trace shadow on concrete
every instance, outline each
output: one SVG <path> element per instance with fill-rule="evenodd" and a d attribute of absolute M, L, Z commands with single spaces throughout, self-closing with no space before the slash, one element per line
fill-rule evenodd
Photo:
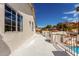
<path fill-rule="evenodd" d="M 55 56 L 71 56 L 69 54 L 64 51 L 52 51 Z"/>
<path fill-rule="evenodd" d="M 2 36 L 0 34 L 0 56 L 6 56 L 10 55 L 11 52 L 10 49 L 6 43 L 2 40 Z"/>
<path fill-rule="evenodd" d="M 50 43 L 51 41 L 52 40 L 46 39 L 45 41 Z"/>

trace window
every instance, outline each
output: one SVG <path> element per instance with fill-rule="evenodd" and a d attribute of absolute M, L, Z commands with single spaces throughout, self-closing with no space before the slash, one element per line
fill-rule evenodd
<path fill-rule="evenodd" d="M 23 18 L 18 12 L 17 17 L 17 30 L 19 31 L 23 31 L 23 19 L 22 21 Z"/>
<path fill-rule="evenodd" d="M 6 4 L 5 6 L 5 31 L 11 31 L 11 26 L 12 28 L 11 23 L 11 10 Z"/>
<path fill-rule="evenodd" d="M 32 31 L 34 31 L 34 23 L 32 21 Z"/>
<path fill-rule="evenodd" d="M 13 9 L 11 8 L 7 5 L 5 5 L 5 31 L 16 31 L 16 26 L 18 27 L 17 30 L 20 31 L 21 31 L 23 27 L 22 23 L 23 23 L 22 19 L 24 18 Z M 18 25 L 16 25 L 17 23 Z M 17 14 L 18 14 L 18 15 L 17 16 Z M 17 22 L 16 21 L 17 19 Z"/>
<path fill-rule="evenodd" d="M 34 23 L 30 21 L 29 20 L 29 24 L 32 31 L 34 31 Z"/>

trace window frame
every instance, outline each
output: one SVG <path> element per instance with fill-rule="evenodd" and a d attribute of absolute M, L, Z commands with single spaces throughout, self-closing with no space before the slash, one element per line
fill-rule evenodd
<path fill-rule="evenodd" d="M 5 8 L 5 14 L 4 14 L 5 19 L 4 19 L 4 30 L 5 32 L 16 32 L 17 31 L 17 32 L 20 32 L 23 31 L 23 16 L 18 12 L 7 4 L 6 3 L 4 8 Z M 22 26 L 22 30 L 18 31 L 17 27 L 19 26 L 17 25 L 18 22 L 17 21 L 18 20 L 17 17 L 19 17 L 17 16 L 18 13 L 22 16 L 22 19 L 21 20 L 22 20 L 22 25 L 21 26 Z M 6 14 L 6 10 L 8 13 L 11 13 L 11 18 L 8 17 Z M 7 28 L 6 26 L 11 26 L 11 28 L 7 30 L 6 30 Z M 12 23 L 9 25 L 6 22 L 9 22 L 10 21 Z M 7 7 L 10 8 L 10 12 L 7 10 Z M 13 15 L 15 19 L 12 18 Z M 13 27 L 15 27 L 15 29 L 13 30 Z M 8 6 L 6 7 L 6 6 Z M 8 20 L 10 20 L 8 21 Z M 14 22 L 16 22 L 14 23 Z M 14 12 L 14 13 L 13 13 Z M 7 20 L 6 20 L 7 19 Z"/>
<path fill-rule="evenodd" d="M 21 14 L 17 13 L 17 31 L 23 31 L 23 16 Z M 19 15 L 20 18 L 18 18 Z"/>

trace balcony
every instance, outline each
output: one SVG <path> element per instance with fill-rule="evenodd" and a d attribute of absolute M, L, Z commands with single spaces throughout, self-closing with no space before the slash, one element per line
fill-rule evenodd
<path fill-rule="evenodd" d="M 61 44 L 63 43 L 60 43 L 54 40 L 52 41 L 48 41 L 47 42 L 48 38 L 43 36 L 40 34 L 35 34 L 33 37 L 28 40 L 24 41 L 26 42 L 11 54 L 13 56 L 17 55 L 15 56 L 70 56 L 74 55 L 72 54 L 66 50 L 65 46 L 63 45 Z M 52 35 L 53 35 L 53 34 L 52 33 Z M 56 35 L 56 34 L 55 33 L 55 35 Z M 58 35 L 58 34 L 57 33 L 57 35 Z M 54 38 L 54 37 L 53 36 L 53 38 Z"/>

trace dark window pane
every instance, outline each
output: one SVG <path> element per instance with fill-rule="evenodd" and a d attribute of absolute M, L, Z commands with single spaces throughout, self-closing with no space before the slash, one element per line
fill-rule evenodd
<path fill-rule="evenodd" d="M 21 16 L 21 21 L 23 18 L 23 16 Z"/>
<path fill-rule="evenodd" d="M 20 23 L 16 24 L 19 26 L 20 26 Z"/>
<path fill-rule="evenodd" d="M 20 15 L 18 13 L 17 18 L 17 23 L 18 27 L 17 28 L 19 32 L 20 30 Z"/>
<path fill-rule="evenodd" d="M 12 26 L 16 26 L 16 22 L 14 21 L 12 21 Z"/>
<path fill-rule="evenodd" d="M 5 4 L 5 9 L 10 12 L 11 12 L 11 8 L 6 5 Z"/>
<path fill-rule="evenodd" d="M 6 11 L 5 12 L 5 17 L 7 17 L 11 19 L 11 13 L 10 13 Z"/>
<path fill-rule="evenodd" d="M 18 20 L 17 18 L 18 22 L 20 22 L 20 15 L 18 14 L 17 16 Z"/>
<path fill-rule="evenodd" d="M 12 9 L 12 14 L 16 15 L 16 12 L 13 10 Z"/>
<path fill-rule="evenodd" d="M 5 31 L 11 31 L 11 26 L 5 25 Z"/>
<path fill-rule="evenodd" d="M 20 27 L 18 27 L 18 31 L 20 31 Z"/>
<path fill-rule="evenodd" d="M 23 27 L 23 18 L 19 13 L 17 16 L 17 22 L 18 28 L 17 26 L 18 31 L 21 31 Z"/>
<path fill-rule="evenodd" d="M 16 21 L 16 15 L 12 15 L 12 20 Z"/>
<path fill-rule="evenodd" d="M 20 22 L 18 22 L 17 25 L 20 26 Z"/>
<path fill-rule="evenodd" d="M 5 19 L 5 24 L 10 25 L 11 25 L 11 20 L 7 19 Z"/>
<path fill-rule="evenodd" d="M 12 27 L 12 31 L 16 31 L 16 27 Z"/>

